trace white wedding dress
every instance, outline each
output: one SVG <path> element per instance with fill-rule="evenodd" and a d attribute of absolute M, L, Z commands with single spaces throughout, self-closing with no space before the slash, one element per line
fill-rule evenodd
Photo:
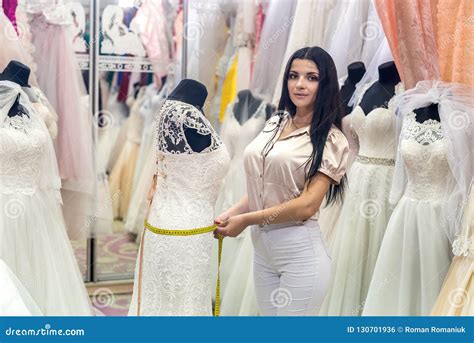
<path fill-rule="evenodd" d="M 448 142 L 444 137 L 440 122 L 430 119 L 418 124 L 415 113 L 411 112 L 405 116 L 399 149 L 408 177 L 407 186 L 391 217 L 382 243 L 365 304 L 363 315 L 374 316 L 387 316 L 400 315 L 404 316 L 429 315 L 440 291 L 452 258 L 451 246 L 446 231 L 446 223 L 448 216 L 445 205 L 447 180 L 452 178 L 448 162 L 447 152 Z"/>
<path fill-rule="evenodd" d="M 0 258 L 0 316 L 41 316 L 42 314 L 38 307 L 28 292 L 18 279 L 3 261 Z"/>
<path fill-rule="evenodd" d="M 21 89 L 19 85 L 6 81 L 0 81 L 0 207 L 2 211 L 0 218 L 0 257 L 8 266 L 25 287 L 44 315 L 55 316 L 92 315 L 89 299 L 68 237 L 61 209 L 60 180 L 57 162 L 51 138 L 43 121 L 33 109 L 27 95 Z M 7 114 L 19 94 L 20 103 L 27 111 L 29 115 L 9 117 Z"/>
<path fill-rule="evenodd" d="M 149 223 L 155 227 L 168 230 L 189 230 L 206 227 L 213 225 L 215 216 L 214 208 L 221 182 L 226 174 L 230 158 L 226 148 L 202 112 L 184 102 L 168 99 L 164 104 L 158 117 L 157 146 L 157 184 L 148 219 Z M 133 295 L 129 315 L 192 316 L 212 316 L 211 254 L 214 238 L 212 232 L 186 236 L 159 235 L 145 229 L 139 254 L 143 255 L 140 274 L 140 257 L 137 262 Z M 189 128 L 195 130 L 198 135 L 210 136 L 211 144 L 201 152 L 194 152 L 185 134 Z"/>
<path fill-rule="evenodd" d="M 392 110 L 380 107 L 374 109 L 366 115 L 360 106 L 356 106 L 351 115 L 351 129 L 357 135 L 359 143 L 359 152 L 348 174 L 348 186 L 335 232 L 332 251 L 333 267 L 331 285 L 322 307 L 320 315 L 360 315 L 368 289 L 382 240 L 393 208 L 389 203 L 389 197 L 395 161 L 396 147 L 396 137 L 395 116 Z"/>

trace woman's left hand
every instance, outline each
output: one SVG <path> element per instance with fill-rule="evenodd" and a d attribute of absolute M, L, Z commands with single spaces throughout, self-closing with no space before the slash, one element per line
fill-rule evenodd
<path fill-rule="evenodd" d="M 236 237 L 248 226 L 244 219 L 242 215 L 238 215 L 229 218 L 223 222 L 219 223 L 217 228 L 214 232 L 215 237 L 220 235 L 226 237 Z"/>

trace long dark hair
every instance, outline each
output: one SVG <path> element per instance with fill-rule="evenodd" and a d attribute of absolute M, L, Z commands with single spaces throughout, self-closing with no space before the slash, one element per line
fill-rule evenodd
<path fill-rule="evenodd" d="M 306 47 L 296 51 L 290 58 L 285 69 L 281 95 L 278 110 L 288 112 L 293 118 L 296 113 L 296 105 L 291 101 L 288 88 L 288 79 L 292 64 L 295 59 L 304 59 L 313 61 L 317 66 L 319 70 L 319 86 L 314 104 L 312 120 L 310 126 L 310 137 L 313 147 L 312 154 L 304 165 L 307 171 L 305 177 L 305 182 L 311 182 L 312 177 L 315 176 L 321 164 L 325 145 L 330 130 L 333 124 L 341 130 L 341 121 L 343 116 L 340 98 L 338 79 L 335 65 L 333 60 L 327 52 L 319 47 Z M 331 184 L 326 196 L 326 204 L 330 204 L 334 202 L 342 199 L 346 177 L 344 176 L 338 185 Z"/>

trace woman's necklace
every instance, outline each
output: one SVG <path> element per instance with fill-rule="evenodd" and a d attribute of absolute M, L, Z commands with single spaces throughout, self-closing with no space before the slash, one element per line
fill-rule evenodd
<path fill-rule="evenodd" d="M 304 125 L 300 127 L 295 124 L 293 117 L 292 116 L 291 121 L 292 126 L 293 126 L 297 129 L 299 129 L 307 125 Z"/>

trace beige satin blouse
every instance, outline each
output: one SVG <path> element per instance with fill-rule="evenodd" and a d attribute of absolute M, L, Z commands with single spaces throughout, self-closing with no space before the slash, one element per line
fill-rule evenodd
<path fill-rule="evenodd" d="M 265 157 L 263 151 L 265 146 L 273 135 L 279 120 L 279 116 L 274 116 L 267 121 L 263 130 L 247 147 L 244 153 L 244 164 L 246 175 L 249 204 L 250 211 L 256 211 L 278 205 L 297 197 L 302 193 L 305 185 L 305 174 L 309 164 L 305 168 L 305 163 L 311 155 L 313 147 L 310 138 L 310 126 L 295 130 L 288 136 L 279 140 L 282 131 L 289 119 L 289 114 L 285 114 L 279 129 L 272 141 Z M 349 152 L 348 142 L 343 133 L 333 125 L 329 133 L 323 153 L 323 157 L 319 171 L 330 177 L 334 183 L 339 183 L 345 173 Z M 310 220 L 318 220 L 319 211 Z"/>

